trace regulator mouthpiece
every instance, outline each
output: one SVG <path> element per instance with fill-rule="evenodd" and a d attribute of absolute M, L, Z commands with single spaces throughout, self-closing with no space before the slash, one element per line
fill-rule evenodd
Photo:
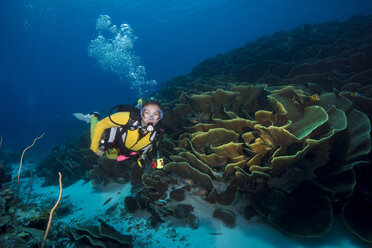
<path fill-rule="evenodd" d="M 146 128 L 147 131 L 150 132 L 154 131 L 154 127 L 152 123 L 149 123 Z"/>

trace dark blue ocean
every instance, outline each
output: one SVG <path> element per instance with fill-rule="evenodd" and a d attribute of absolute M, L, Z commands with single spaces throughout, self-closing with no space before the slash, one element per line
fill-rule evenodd
<path fill-rule="evenodd" d="M 87 125 L 74 119 L 72 113 L 98 111 L 106 115 L 112 106 L 121 103 L 131 104 L 139 98 L 138 92 L 132 87 L 129 79 L 109 70 L 103 68 L 96 58 L 88 55 L 89 43 L 98 36 L 96 22 L 100 15 L 108 15 L 113 25 L 129 24 L 136 38 L 131 53 L 146 71 L 146 80 L 156 80 L 158 86 L 174 77 L 189 73 L 194 66 L 206 59 L 239 47 L 264 35 L 270 35 L 281 30 L 290 30 L 301 24 L 311 24 L 329 21 L 344 21 L 356 14 L 372 14 L 372 0 L 331 0 L 325 1 L 265 0 L 261 1 L 241 0 L 219 0 L 185 1 L 159 0 L 155 1 L 143 0 L 134 1 L 118 0 L 107 1 L 55 0 L 20 0 L 16 1 L 0 1 L 0 113 L 1 117 L 0 132 L 3 136 L 2 148 L 19 152 L 31 143 L 34 138 L 45 132 L 45 137 L 32 149 L 46 154 L 53 146 L 62 145 L 68 140 L 75 138 L 87 129 Z"/>

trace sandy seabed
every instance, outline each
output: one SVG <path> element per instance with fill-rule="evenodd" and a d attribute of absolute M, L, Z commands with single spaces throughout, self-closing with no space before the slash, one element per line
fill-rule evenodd
<path fill-rule="evenodd" d="M 329 233 L 321 237 L 305 239 L 287 236 L 274 228 L 264 221 L 257 219 L 249 221 L 244 218 L 243 213 L 236 215 L 236 224 L 234 228 L 227 227 L 219 220 L 212 217 L 214 206 L 194 195 L 188 194 L 185 200 L 178 203 L 191 204 L 194 208 L 194 214 L 199 217 L 200 223 L 198 229 L 192 229 L 184 220 L 180 220 L 173 217 L 167 217 L 165 222 L 153 228 L 148 224 L 150 216 L 146 211 L 138 211 L 134 214 L 126 213 L 124 202 L 124 198 L 130 195 L 131 183 L 121 184 L 111 184 L 105 187 L 101 186 L 93 187 L 91 183 L 80 180 L 74 184 L 64 188 L 60 205 L 65 204 L 72 206 L 72 213 L 62 217 L 54 216 L 51 229 L 55 226 L 74 225 L 75 223 L 84 224 L 99 225 L 98 219 L 102 219 L 121 233 L 133 236 L 133 243 L 134 247 L 158 248 L 163 247 L 181 247 L 200 248 L 213 247 L 220 248 L 231 247 L 235 248 L 244 247 L 260 247 L 264 248 L 281 247 L 291 248 L 314 247 L 328 248 L 333 247 L 341 248 L 364 247 L 369 247 L 360 241 L 347 230 L 339 219 L 335 219 L 335 224 Z M 59 186 L 40 187 L 45 182 L 43 178 L 34 177 L 32 191 L 29 204 L 41 207 L 54 205 L 58 198 L 59 192 Z M 20 182 L 20 199 L 27 199 L 30 183 L 30 178 L 23 178 Z M 13 181 L 8 184 L 10 188 L 16 187 L 18 164 L 14 164 L 12 174 Z M 34 170 L 37 164 L 25 163 L 22 170 Z M 58 181 L 58 174 L 55 179 Z"/>

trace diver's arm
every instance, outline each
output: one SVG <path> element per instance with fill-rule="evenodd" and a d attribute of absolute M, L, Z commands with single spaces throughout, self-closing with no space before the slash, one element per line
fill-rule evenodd
<path fill-rule="evenodd" d="M 118 124 L 113 123 L 108 116 L 97 123 L 93 134 L 90 148 L 93 152 L 97 152 L 99 147 L 99 143 L 103 134 L 106 129 L 116 126 L 118 127 L 120 126 L 116 124 L 126 125 L 129 119 L 130 113 L 128 112 L 119 112 L 112 115 L 111 114 L 111 119 Z"/>

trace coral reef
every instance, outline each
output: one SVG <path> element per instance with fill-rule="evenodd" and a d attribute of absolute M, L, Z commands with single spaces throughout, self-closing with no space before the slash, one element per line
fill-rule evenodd
<path fill-rule="evenodd" d="M 43 239 L 44 231 L 39 228 L 43 229 L 48 217 L 48 213 L 34 207 L 25 209 L 16 204 L 15 193 L 10 189 L 3 187 L 0 191 L 0 228 L 1 232 L 0 239 L 0 247 L 38 247 L 42 240 Z"/>
<path fill-rule="evenodd" d="M 213 213 L 213 217 L 220 219 L 224 222 L 224 224 L 230 227 L 234 227 L 235 223 L 235 217 L 233 213 L 227 210 L 221 209 L 215 209 Z"/>
<path fill-rule="evenodd" d="M 1 189 L 2 185 L 10 181 L 11 181 L 11 176 L 8 174 L 10 169 L 10 164 L 13 163 L 19 162 L 19 155 L 9 151 L 4 151 L 0 150 L 0 187 Z M 0 143 L 0 149 L 1 147 L 1 142 Z M 2 135 L 1 137 L 1 141 L 2 141 Z"/>
<path fill-rule="evenodd" d="M 11 176 L 6 173 L 6 169 L 4 164 L 1 161 L 0 163 L 0 189 L 2 186 L 2 184 L 6 183 L 10 181 L 11 181 Z"/>
<path fill-rule="evenodd" d="M 11 218 L 11 217 L 8 212 L 13 198 L 13 192 L 9 189 L 4 189 L 0 191 L 0 210 L 0 230 L 4 231 L 8 226 L 10 222 Z"/>
<path fill-rule="evenodd" d="M 76 247 L 92 247 L 90 246 L 99 247 L 132 247 L 132 237 L 128 235 L 124 235 L 119 233 L 119 232 L 109 225 L 102 220 L 99 220 L 100 224 L 99 226 L 89 225 L 77 224 L 73 227 L 66 227 L 66 231 L 71 234 L 72 237 L 75 242 Z"/>
<path fill-rule="evenodd" d="M 320 236 L 328 232 L 333 224 L 334 216 L 342 214 L 345 223 L 350 231 L 366 242 L 372 242 L 368 218 L 363 219 L 370 204 L 371 194 L 370 188 L 371 134 L 370 120 L 372 116 L 370 69 L 372 65 L 370 58 L 372 16 L 356 16 L 344 23 L 337 22 L 314 25 L 303 25 L 290 32 L 279 32 L 270 37 L 264 37 L 241 48 L 206 60 L 194 68 L 190 74 L 176 78 L 166 83 L 157 95 L 168 111 L 163 120 L 169 139 L 174 146 L 164 169 L 176 180 L 191 180 L 197 192 L 204 192 L 201 197 L 211 203 L 215 203 L 216 207 L 233 205 L 238 200 L 248 202 L 247 219 L 257 214 L 264 217 L 274 226 L 283 232 L 302 237 Z"/>
<path fill-rule="evenodd" d="M 356 183 L 354 176 L 355 172 L 354 166 L 362 161 L 371 151 L 370 130 L 370 122 L 367 116 L 354 108 L 353 103 L 341 94 L 324 93 L 313 99 L 310 88 L 290 86 L 276 87 L 247 85 L 234 87 L 229 91 L 218 90 L 190 96 L 183 94 L 175 105 L 175 109 L 168 112 L 170 116 L 177 111 L 178 101 L 183 103 L 184 117 L 191 112 L 197 112 L 204 106 L 208 106 L 208 101 L 213 102 L 214 108 L 209 111 L 209 123 L 200 123 L 187 127 L 183 134 L 178 136 L 178 154 L 168 158 L 172 161 L 165 166 L 164 170 L 185 179 L 189 179 L 208 192 L 207 201 L 221 205 L 232 205 L 239 193 L 241 199 L 247 199 L 258 213 L 267 217 L 268 221 L 284 232 L 306 237 L 323 235 L 332 227 L 334 215 L 332 204 L 345 204 L 353 194 L 353 189 Z M 170 129 L 176 126 L 172 123 L 172 119 L 166 119 L 164 125 Z M 215 215 L 220 217 L 224 212 L 218 210 Z M 219 99 L 220 103 L 214 103 L 215 99 Z"/>
<path fill-rule="evenodd" d="M 243 47 L 231 51 L 225 54 L 220 54 L 213 58 L 208 58 L 193 69 L 191 73 L 184 76 L 177 77 L 167 82 L 158 95 L 169 100 L 173 100 L 185 92 L 189 94 L 214 90 L 218 88 L 228 89 L 240 82 L 245 83 L 263 83 L 271 85 L 285 85 L 289 84 L 308 85 L 316 94 L 319 89 L 318 85 L 329 91 L 335 88 L 339 89 L 348 84 L 357 84 L 368 87 L 371 83 L 372 45 L 371 30 L 372 16 L 355 16 L 344 22 L 330 22 L 310 25 L 308 24 L 302 25 L 290 31 L 280 31 L 271 36 L 265 36 L 254 41 L 249 42 Z"/>
<path fill-rule="evenodd" d="M 55 176 L 59 171 L 64 175 L 63 180 L 63 185 L 68 186 L 76 182 L 81 179 L 86 179 L 86 171 L 92 169 L 94 165 L 98 164 L 98 158 L 89 148 L 90 142 L 90 138 L 89 133 L 87 133 L 74 141 L 68 142 L 65 146 L 61 147 L 54 147 L 51 153 L 47 155 L 44 159 L 38 166 L 36 172 L 38 176 L 45 178 L 44 186 L 52 185 L 56 185 L 59 183 L 55 180 Z"/>
<path fill-rule="evenodd" d="M 370 218 L 366 217 L 371 206 L 372 189 L 371 154 L 372 83 L 371 78 L 372 16 L 356 16 L 344 23 L 333 22 L 314 25 L 303 25 L 289 32 L 278 32 L 270 37 L 264 37 L 249 43 L 244 47 L 208 59 L 196 66 L 190 74 L 173 79 L 163 85 L 156 97 L 161 99 L 165 112 L 162 124 L 166 132 L 161 150 L 165 163 L 164 170 L 152 170 L 148 160 L 141 169 L 132 161 L 120 163 L 98 158 L 89 151 L 89 138 L 85 136 L 48 156 L 38 168 L 39 174 L 48 179 L 50 173 L 55 174 L 56 168 L 63 169 L 68 185 L 81 178 L 91 179 L 94 184 L 124 183 L 131 180 L 133 195 L 123 201 L 128 213 L 145 210 L 151 214 L 150 225 L 155 226 L 170 215 L 185 221 L 193 228 L 198 228 L 199 220 L 192 205 L 185 203 L 190 196 L 201 198 L 214 206 L 213 217 L 220 219 L 228 226 L 233 227 L 235 223 L 235 213 L 232 208 L 246 206 L 238 210 L 250 219 L 257 215 L 285 233 L 301 237 L 317 237 L 325 234 L 332 228 L 335 216 L 341 216 L 347 228 L 364 242 L 372 243 Z M 93 234 L 81 234 L 83 228 L 76 227 L 70 229 L 76 240 L 86 239 L 90 240 Z"/>
<path fill-rule="evenodd" d="M 101 184 L 106 185 L 114 182 L 119 183 L 123 183 L 127 182 L 129 178 L 130 166 L 133 161 L 124 161 L 120 162 L 106 158 L 100 158 L 98 162 L 94 165 L 92 169 L 86 172 L 86 177 L 92 180 L 92 185 L 97 185 Z"/>

